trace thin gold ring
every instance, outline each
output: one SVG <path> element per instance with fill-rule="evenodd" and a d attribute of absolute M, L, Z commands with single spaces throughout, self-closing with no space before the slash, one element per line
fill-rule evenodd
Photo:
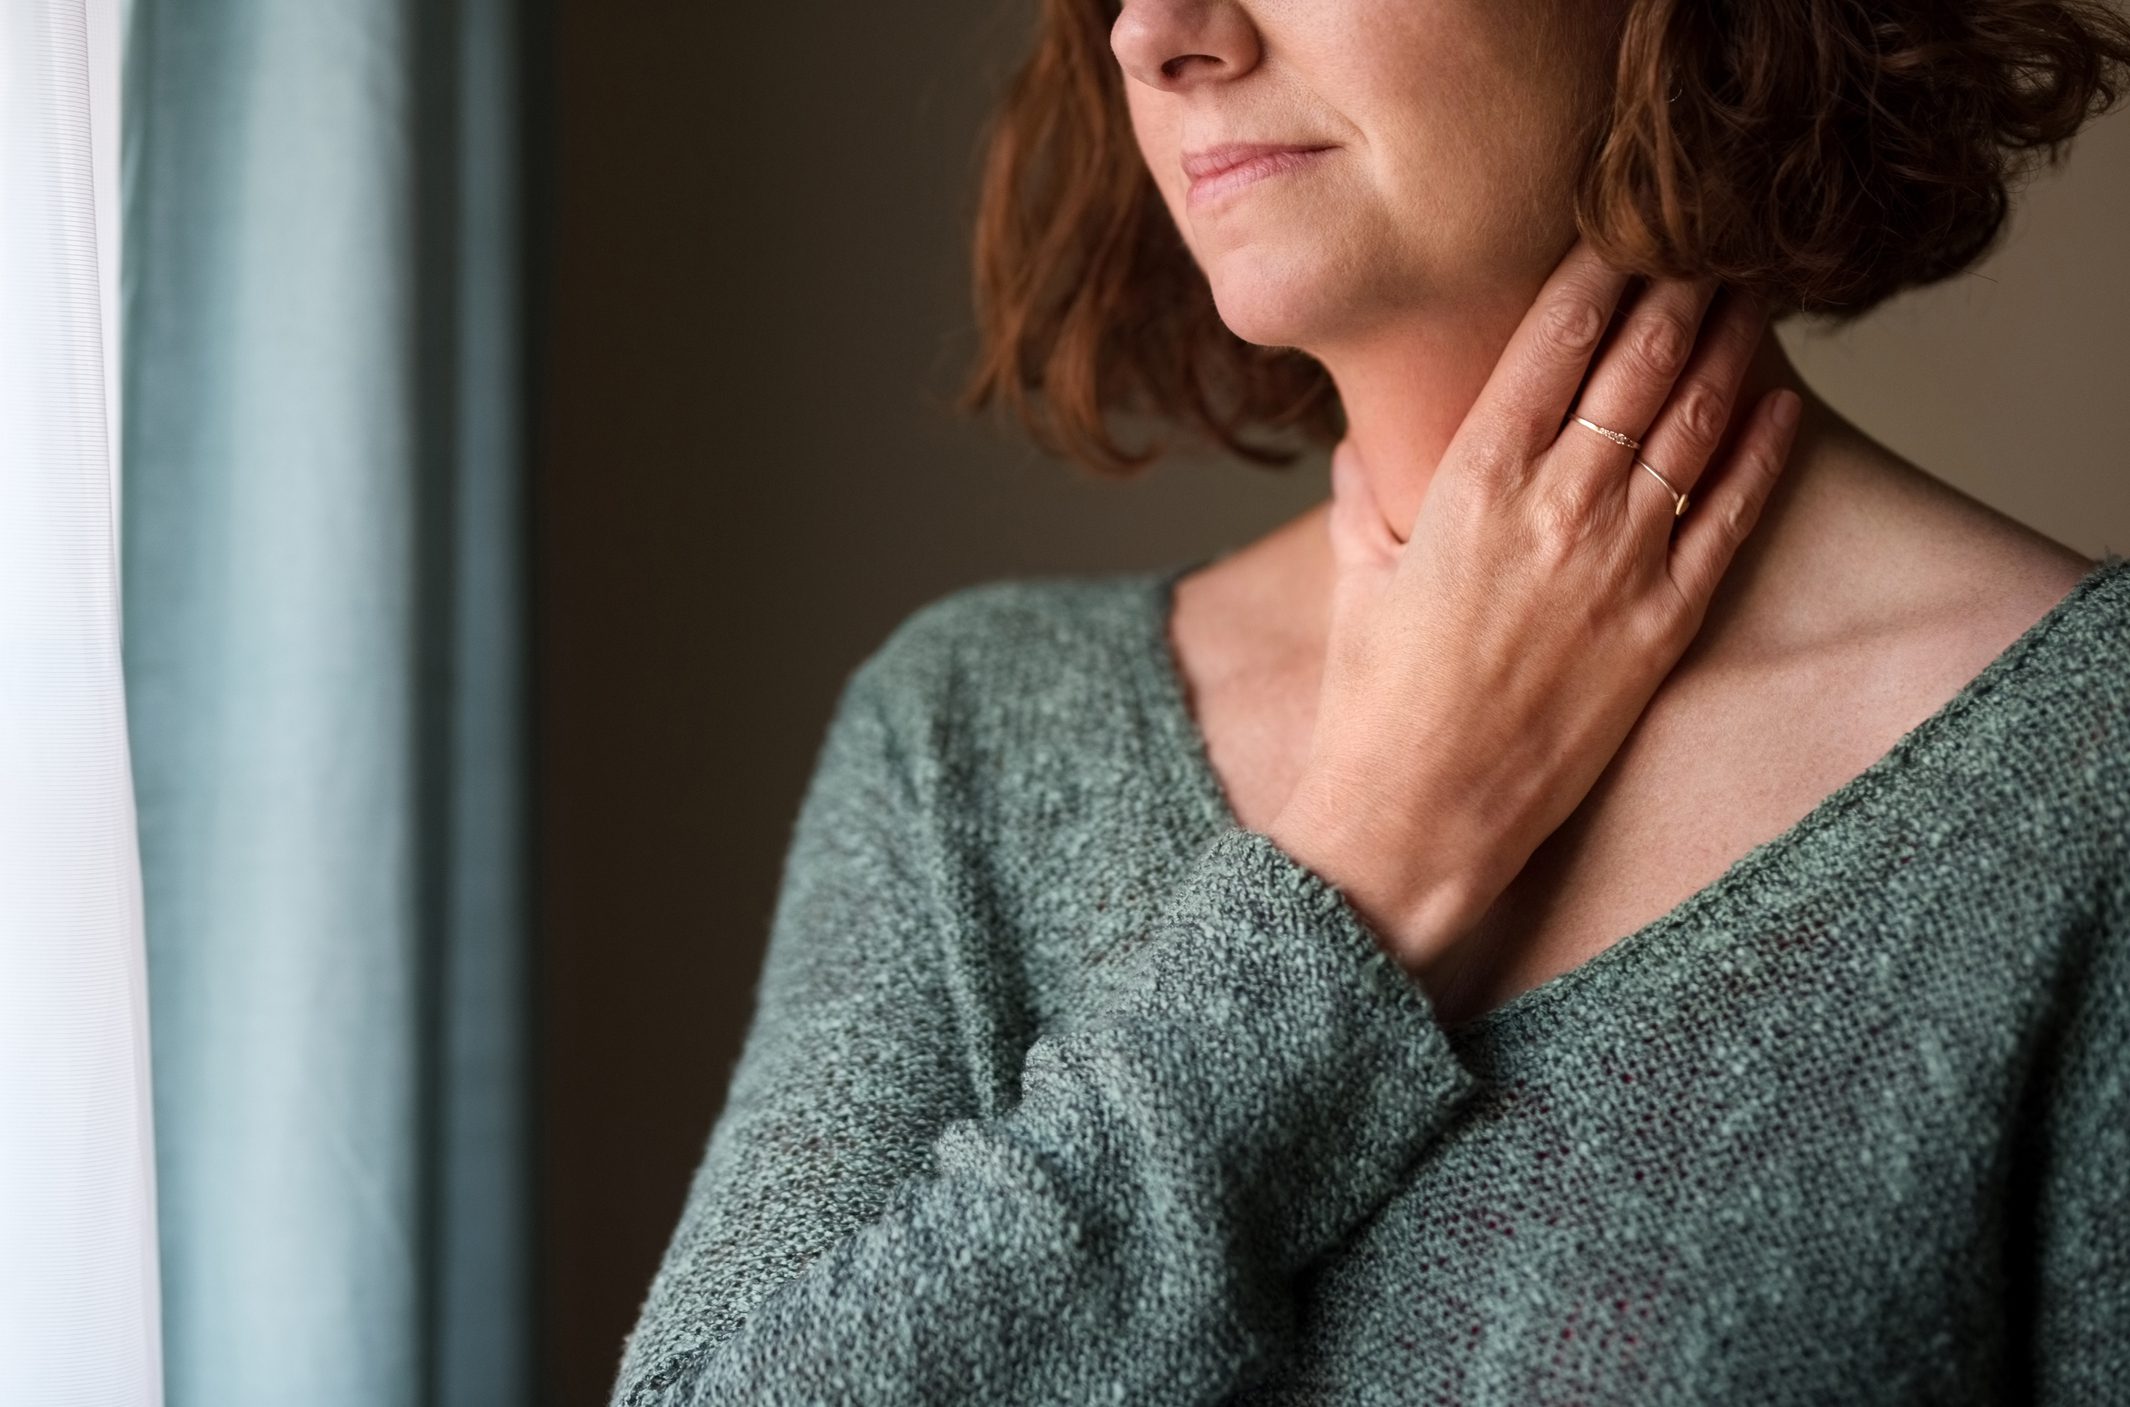
<path fill-rule="evenodd" d="M 1638 458 L 1635 463 L 1652 473 L 1675 498 L 1675 518 L 1683 515 L 1688 503 L 1688 495 L 1680 492 L 1660 473 L 1645 461 Z"/>
<path fill-rule="evenodd" d="M 1576 422 L 1625 447 L 1638 449 L 1640 441 L 1619 431 L 1601 426 L 1579 415 L 1572 416 Z"/>
<path fill-rule="evenodd" d="M 1631 449 L 1639 448 L 1641 441 L 1619 431 L 1599 425 L 1579 415 L 1573 415 L 1573 420 L 1616 443 Z M 1689 494 L 1679 492 L 1659 471 L 1645 461 L 1638 458 L 1633 462 L 1650 472 L 1675 499 L 1674 517 L 1683 516 L 1688 504 Z"/>

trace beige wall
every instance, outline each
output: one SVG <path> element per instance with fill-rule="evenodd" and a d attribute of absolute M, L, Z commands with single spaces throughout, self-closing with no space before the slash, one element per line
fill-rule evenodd
<path fill-rule="evenodd" d="M 1033 5 L 829 6 L 814 0 L 746 7 L 560 0 L 554 266 L 538 526 L 542 897 L 546 911 L 545 1314 L 554 1403 L 599 1403 L 715 1112 L 744 1023 L 785 839 L 835 689 L 848 669 L 915 605 L 961 584 L 998 575 L 1128 568 L 1247 539 L 1324 493 L 1321 460 L 1284 475 L 1237 464 L 1173 462 L 1133 485 L 1100 483 L 1042 458 L 1007 434 L 944 414 L 968 347 L 964 257 L 974 132 Z M 1836 340 L 1785 334 L 1812 384 L 1871 431 L 1943 477 L 2084 552 L 2130 547 L 2129 352 L 2130 115 L 2115 113 L 2033 188 L 2007 247 L 1971 277 L 1896 302 Z"/>
<path fill-rule="evenodd" d="M 1863 323 L 1839 334 L 1784 327 L 1782 339 L 1813 388 L 1873 435 L 1937 476 L 2087 555 L 2130 548 L 2130 392 L 2130 109 L 2120 109 L 2089 125 L 2057 168 L 2037 175 L 2014 206 L 2011 226 L 1996 252 L 1964 276 L 1891 300 Z"/>

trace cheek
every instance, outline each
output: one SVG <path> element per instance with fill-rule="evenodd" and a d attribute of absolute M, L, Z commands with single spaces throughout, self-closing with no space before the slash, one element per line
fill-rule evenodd
<path fill-rule="evenodd" d="M 1179 179 L 1179 136 L 1174 124 L 1173 104 L 1158 102 L 1138 84 L 1127 81 L 1127 106 L 1134 139 L 1146 168 L 1166 195 Z"/>
<path fill-rule="evenodd" d="M 1164 118 L 1163 111 L 1170 105 L 1131 98 L 1129 102 L 1133 134 L 1143 165 L 1187 244 L 1191 237 L 1191 227 L 1185 204 L 1186 182 L 1180 167 L 1180 134 L 1171 120 Z"/>
<path fill-rule="evenodd" d="M 1503 256 L 1513 261 L 1553 244 L 1571 219 L 1571 182 L 1580 159 L 1572 143 L 1574 116 L 1565 105 L 1532 93 L 1526 80 L 1498 74 L 1492 84 L 1475 82 L 1469 73 L 1407 95 L 1401 105 L 1385 112 L 1371 158 L 1382 203 L 1395 224 L 1437 258 L 1447 255 L 1466 267 L 1485 267 Z"/>
<path fill-rule="evenodd" d="M 1376 11 L 1371 21 L 1377 40 L 1359 62 L 1346 68 L 1347 88 L 1386 207 L 1424 218 L 1438 229 L 1465 227 L 1490 237 L 1536 219 L 1548 224 L 1579 159 L 1573 138 L 1585 114 L 1579 73 L 1550 71 L 1544 57 L 1563 37 L 1540 33 L 1527 6 L 1462 4 L 1457 0 L 1408 0 Z"/>

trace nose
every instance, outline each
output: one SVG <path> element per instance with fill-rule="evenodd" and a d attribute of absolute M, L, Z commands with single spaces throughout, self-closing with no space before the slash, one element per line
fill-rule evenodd
<path fill-rule="evenodd" d="M 1154 88 L 1180 91 L 1204 81 L 1232 78 L 1250 69 L 1258 60 L 1258 37 L 1253 24 L 1237 0 L 1126 0 L 1111 32 L 1111 48 L 1121 66 L 1130 77 Z"/>

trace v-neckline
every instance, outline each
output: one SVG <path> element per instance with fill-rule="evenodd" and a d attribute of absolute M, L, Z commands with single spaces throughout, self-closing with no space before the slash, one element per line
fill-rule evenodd
<path fill-rule="evenodd" d="M 1535 1030 L 1532 1019 L 1580 989 L 1610 985 L 1630 964 L 1656 961 L 1717 904 L 1749 896 L 1784 859 L 1820 833 L 1834 829 L 1862 797 L 1897 785 L 1913 754 L 1954 733 L 1957 724 L 1979 707 L 2095 589 L 2120 575 L 2130 579 L 2125 554 L 2108 551 L 2093 568 L 1934 712 L 1899 737 L 1888 749 L 1779 834 L 1750 848 L 1713 880 L 1670 909 L 1568 969 L 1455 1026 L 1444 1028 L 1451 1045 L 1461 1050 L 1480 1041 L 1500 1048 Z M 1169 759 L 1180 779 L 1191 823 L 1218 831 L 1242 827 L 1211 764 L 1207 740 L 1189 706 L 1187 685 L 1170 633 L 1176 582 L 1226 553 L 1204 553 L 1138 574 L 1141 638 L 1131 656 Z"/>

